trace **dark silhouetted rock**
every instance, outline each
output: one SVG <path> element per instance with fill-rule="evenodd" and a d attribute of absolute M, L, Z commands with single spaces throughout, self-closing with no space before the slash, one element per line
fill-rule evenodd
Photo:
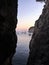
<path fill-rule="evenodd" d="M 37 1 L 41 2 L 42 1 L 42 2 L 46 0 L 36 0 Z"/>
<path fill-rule="evenodd" d="M 17 18 L 16 20 L 17 12 L 16 14 L 17 10 L 17 0 L 0 0 L 0 65 L 11 65 L 12 58 L 15 52 L 16 45 L 17 41 L 17 38 L 15 30 L 17 23 Z"/>
<path fill-rule="evenodd" d="M 34 29 L 33 25 L 32 28 L 31 26 L 28 30 L 29 33 L 33 33 Z"/>
<path fill-rule="evenodd" d="M 49 0 L 46 0 L 43 11 L 42 12 L 42 13 L 39 18 L 35 23 L 34 34 L 33 32 L 32 38 L 30 42 L 29 48 L 30 48 L 29 56 L 28 60 L 27 65 L 49 65 Z"/>

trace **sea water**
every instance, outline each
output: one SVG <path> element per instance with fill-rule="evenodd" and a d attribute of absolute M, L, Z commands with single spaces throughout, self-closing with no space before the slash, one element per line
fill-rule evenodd
<path fill-rule="evenodd" d="M 13 58 L 13 62 L 12 60 L 13 65 L 26 65 L 28 59 L 29 53 L 29 43 L 31 38 L 32 37 L 27 34 L 29 33 L 23 32 L 18 32 L 17 35 L 18 39 L 17 43 L 16 52 Z"/>

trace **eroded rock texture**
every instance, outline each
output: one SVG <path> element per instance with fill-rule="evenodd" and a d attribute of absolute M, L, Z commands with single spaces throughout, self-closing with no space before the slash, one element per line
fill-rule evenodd
<path fill-rule="evenodd" d="M 16 45 L 17 41 L 17 38 L 15 30 L 17 22 L 17 18 L 16 20 L 17 16 L 16 18 L 17 14 L 16 11 L 17 13 L 17 0 L 0 0 L 0 65 L 11 65 L 11 61 L 13 56 L 15 52 Z"/>
<path fill-rule="evenodd" d="M 32 38 L 30 42 L 29 49 L 30 47 L 30 51 L 28 60 L 27 65 L 49 65 L 49 0 L 46 0 L 43 11 L 42 12 L 42 13 L 39 18 L 35 23 L 35 28 L 33 33 Z"/>

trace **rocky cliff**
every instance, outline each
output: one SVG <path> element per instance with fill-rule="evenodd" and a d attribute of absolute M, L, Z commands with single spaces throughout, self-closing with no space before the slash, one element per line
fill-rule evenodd
<path fill-rule="evenodd" d="M 42 13 L 39 18 L 35 23 L 34 34 L 33 32 L 32 38 L 30 42 L 29 48 L 30 48 L 29 56 L 28 60 L 27 65 L 49 65 L 49 0 L 46 0 Z"/>
<path fill-rule="evenodd" d="M 15 30 L 17 22 L 17 18 L 16 20 L 17 16 L 16 18 L 17 14 L 16 11 L 17 13 L 17 0 L 0 0 L 0 65 L 11 65 L 12 58 L 15 52 L 16 45 L 17 41 L 17 38 Z"/>

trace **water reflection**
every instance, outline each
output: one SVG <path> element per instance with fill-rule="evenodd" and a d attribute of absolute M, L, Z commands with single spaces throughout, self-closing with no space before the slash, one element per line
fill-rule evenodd
<path fill-rule="evenodd" d="M 32 37 L 27 34 L 29 33 L 24 32 L 26 33 L 21 34 L 23 33 L 17 33 L 18 39 L 17 45 L 16 52 L 13 58 L 13 65 L 26 65 L 29 54 L 29 43 L 31 38 Z"/>

